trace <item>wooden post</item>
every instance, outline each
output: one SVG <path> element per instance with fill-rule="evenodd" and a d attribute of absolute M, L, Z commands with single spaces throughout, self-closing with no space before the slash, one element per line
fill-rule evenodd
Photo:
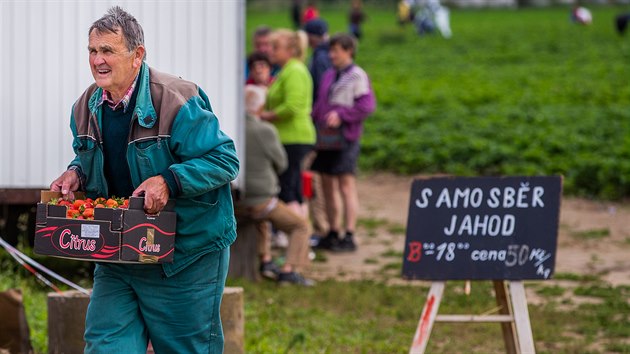
<path fill-rule="evenodd" d="M 478 315 L 464 314 L 458 315 L 436 315 L 444 293 L 445 281 L 436 281 L 432 283 L 430 290 L 419 321 L 409 353 L 414 354 L 423 354 L 426 349 L 432 328 L 435 322 L 467 322 L 471 323 L 486 322 L 495 322 L 501 324 L 507 354 L 535 354 L 535 350 L 527 306 L 524 287 L 521 281 L 510 281 L 507 289 L 505 282 L 500 280 L 495 280 L 494 284 L 496 300 L 499 307 L 499 315 Z"/>
<path fill-rule="evenodd" d="M 512 307 L 507 295 L 508 294 L 508 290 L 504 281 L 497 280 L 493 281 L 495 290 L 496 302 L 499 307 L 499 314 L 512 315 Z M 517 354 L 517 339 L 515 336 L 516 332 L 514 326 L 514 322 L 501 322 L 502 331 L 507 354 Z"/>
<path fill-rule="evenodd" d="M 0 293 L 0 313 L 2 317 L 0 321 L 0 348 L 6 349 L 8 353 L 28 353 L 32 352 L 30 340 L 30 333 L 24 308 L 21 290 L 17 289 L 10 289 Z"/>
<path fill-rule="evenodd" d="M 427 300 L 424 306 L 417 329 L 415 333 L 410 352 L 410 354 L 421 354 L 425 351 L 438 310 L 443 295 L 445 284 L 444 280 L 432 283 Z"/>
<path fill-rule="evenodd" d="M 90 297 L 78 291 L 66 291 L 61 294 L 53 293 L 48 293 L 48 354 L 55 354 L 59 353 L 70 354 L 79 354 L 84 352 L 85 343 L 83 339 L 83 335 L 85 330 L 85 318 Z"/>
<path fill-rule="evenodd" d="M 225 341 L 224 348 L 224 352 L 228 354 L 241 354 L 245 353 L 244 344 L 244 307 L 243 288 L 239 287 L 226 287 L 224 290 L 220 312 Z"/>
<path fill-rule="evenodd" d="M 235 241 L 231 246 L 230 251 L 230 262 L 229 266 L 228 277 L 233 278 L 244 278 L 253 281 L 260 281 L 259 271 L 258 241 L 258 232 L 255 224 L 251 219 L 243 218 L 237 218 L 237 237 Z"/>
<path fill-rule="evenodd" d="M 535 353 L 534 343 L 529 316 L 525 291 L 522 281 L 510 281 L 510 289 L 512 304 L 514 311 L 515 323 L 520 353 L 525 354 Z"/>

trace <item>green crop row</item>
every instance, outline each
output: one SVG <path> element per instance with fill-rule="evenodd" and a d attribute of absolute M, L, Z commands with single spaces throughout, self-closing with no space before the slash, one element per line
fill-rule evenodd
<path fill-rule="evenodd" d="M 592 7 L 594 23 L 586 28 L 569 22 L 569 7 L 515 10 L 451 10 L 452 39 L 446 40 L 437 35 L 419 37 L 411 26 L 401 27 L 396 23 L 395 8 L 387 11 L 368 8 L 364 32 L 356 60 L 370 75 L 378 100 L 378 110 L 366 121 L 360 164 L 363 169 L 384 170 L 408 174 L 447 173 L 457 175 L 564 175 L 564 191 L 573 194 L 610 199 L 630 197 L 630 38 L 618 36 L 613 27 L 614 16 L 629 9 L 620 7 Z M 247 21 L 249 32 L 256 26 L 263 23 L 276 27 L 288 27 L 288 12 L 250 13 Z M 331 32 L 346 31 L 346 9 L 324 7 L 322 14 L 330 24 Z"/>

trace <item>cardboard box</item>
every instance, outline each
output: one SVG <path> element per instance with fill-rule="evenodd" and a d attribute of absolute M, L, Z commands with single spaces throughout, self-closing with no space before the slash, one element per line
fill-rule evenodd
<path fill-rule="evenodd" d="M 61 197 L 60 193 L 46 191 L 42 191 L 41 202 L 37 204 L 35 243 L 34 251 L 38 254 L 92 261 L 126 263 L 172 263 L 173 257 L 176 223 L 176 215 L 174 209 L 174 200 L 170 200 L 162 211 L 155 215 L 146 214 L 143 208 L 144 198 L 131 196 L 128 209 L 94 208 L 94 220 L 66 219 L 67 207 L 47 204 L 51 199 Z"/>

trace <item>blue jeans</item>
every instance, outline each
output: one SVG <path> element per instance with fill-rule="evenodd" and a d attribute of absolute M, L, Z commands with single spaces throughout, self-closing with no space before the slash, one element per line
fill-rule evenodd
<path fill-rule="evenodd" d="M 93 290 L 87 312 L 85 338 L 86 344 L 85 353 L 146 353 L 149 338 L 156 353 L 222 353 L 224 340 L 220 316 L 220 306 L 229 264 L 229 247 L 203 256 L 192 264 L 173 276 L 167 277 L 163 274 L 161 265 L 100 263 L 95 266 Z"/>

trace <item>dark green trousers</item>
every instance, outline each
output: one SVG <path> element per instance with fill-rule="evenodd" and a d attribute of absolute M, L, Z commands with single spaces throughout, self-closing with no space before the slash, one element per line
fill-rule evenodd
<path fill-rule="evenodd" d="M 146 353 L 149 338 L 156 353 L 222 353 L 224 341 L 220 317 L 220 305 L 229 263 L 229 248 L 225 249 L 205 255 L 178 273 L 170 277 L 164 276 L 161 265 L 98 263 L 94 273 L 94 285 L 87 314 L 85 338 L 86 344 L 85 353 L 116 353 L 135 354 Z"/>

